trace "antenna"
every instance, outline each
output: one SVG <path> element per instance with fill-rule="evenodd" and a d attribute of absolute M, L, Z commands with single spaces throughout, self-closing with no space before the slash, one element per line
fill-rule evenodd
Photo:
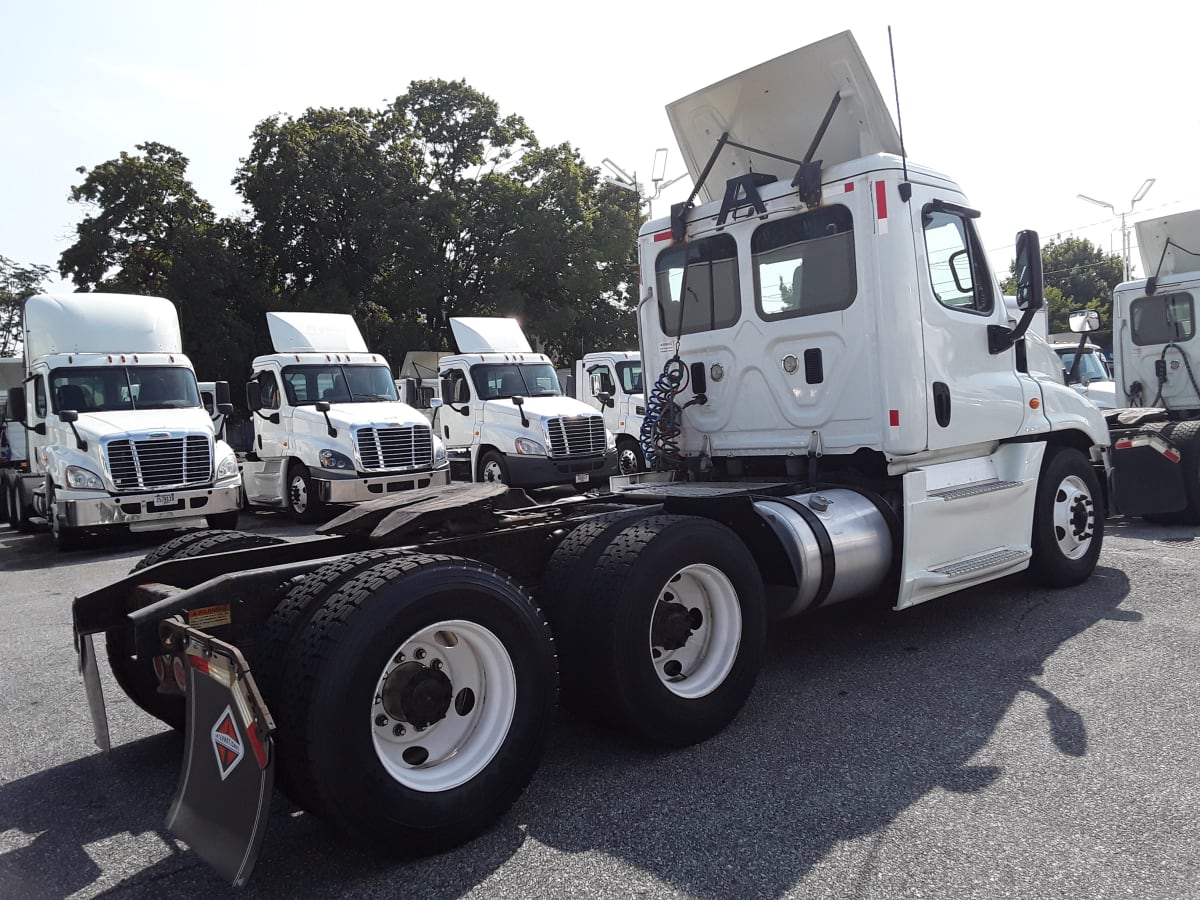
<path fill-rule="evenodd" d="M 897 123 L 900 141 L 904 182 L 900 187 L 901 199 L 906 203 L 911 196 L 911 186 L 908 181 L 907 166 L 907 155 L 904 143 L 897 74 L 891 25 L 888 30 L 889 47 L 896 103 Z"/>

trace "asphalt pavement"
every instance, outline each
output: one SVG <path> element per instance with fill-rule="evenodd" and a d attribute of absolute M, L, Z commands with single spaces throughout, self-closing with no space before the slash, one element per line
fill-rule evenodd
<path fill-rule="evenodd" d="M 262 855 L 249 887 L 234 893 L 162 826 L 178 777 L 182 740 L 126 701 L 101 663 L 114 746 L 107 755 L 96 751 L 71 642 L 71 598 L 124 575 L 163 536 L 94 540 L 77 552 L 58 554 L 46 534 L 22 535 L 0 527 L 0 674 L 0 897 L 461 898 L 916 898 L 1200 898 L 1200 597 L 1200 529 L 1161 526 L 1112 519 L 1094 578 L 1078 588 L 1046 592 L 1018 576 L 895 613 L 864 602 L 772 626 L 766 662 L 751 700 L 730 728 L 701 746 L 665 753 L 560 712 L 547 755 L 526 794 L 494 829 L 460 850 L 417 862 L 381 858 L 354 847 L 277 795 Z M 312 533 L 275 514 L 243 515 L 241 528 L 295 539 Z"/>

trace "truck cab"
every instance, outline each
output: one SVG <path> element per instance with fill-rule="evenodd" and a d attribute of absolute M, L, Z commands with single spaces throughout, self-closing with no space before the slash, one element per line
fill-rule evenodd
<path fill-rule="evenodd" d="M 640 446 L 640 432 L 645 413 L 645 400 L 640 352 L 634 351 L 598 351 L 586 354 L 582 360 L 577 361 L 571 380 L 573 396 L 600 411 L 604 418 L 606 427 L 615 435 L 618 455 L 618 469 L 622 476 L 645 470 L 645 458 Z"/>
<path fill-rule="evenodd" d="M 396 493 L 449 482 L 449 467 L 444 442 L 433 433 L 425 417 L 401 401 L 386 358 L 369 351 L 351 316 L 338 314 L 270 312 L 267 318 L 275 353 L 255 358 L 246 394 L 254 429 L 251 449 L 243 458 L 242 476 L 247 505 L 286 509 L 300 522 L 318 521 L 329 504 L 352 504 Z"/>
<path fill-rule="evenodd" d="M 565 396 L 552 361 L 544 354 L 533 351 L 515 318 L 459 317 L 449 320 L 460 352 L 439 360 L 440 402 L 429 412 L 432 424 L 460 465 L 467 480 L 503 483 L 511 487 L 534 488 L 573 483 L 581 488 L 604 487 L 617 468 L 615 439 L 598 410 L 572 397 Z"/>
<path fill-rule="evenodd" d="M 202 407 L 193 367 L 182 351 L 177 314 L 172 304 L 163 298 L 98 294 L 36 295 L 25 302 L 23 330 L 26 370 L 22 386 L 9 390 L 9 417 L 21 423 L 27 445 L 28 468 L 6 474 L 10 521 L 19 528 L 31 528 L 34 518 L 46 519 L 60 547 L 73 545 L 82 531 L 121 528 L 138 531 L 205 525 L 233 527 L 239 507 L 238 463 L 230 446 L 215 437 L 211 419 Z"/>

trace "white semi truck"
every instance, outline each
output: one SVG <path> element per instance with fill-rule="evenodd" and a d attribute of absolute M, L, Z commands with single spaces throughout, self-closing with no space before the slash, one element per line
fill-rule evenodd
<path fill-rule="evenodd" d="M 322 526 L 319 539 L 289 544 L 234 531 L 208 542 L 186 537 L 156 549 L 133 575 L 76 599 L 72 610 L 86 684 L 100 697 L 91 644 L 94 633 L 123 634 L 161 674 L 159 696 L 188 711 L 188 766 L 168 820 L 171 828 L 231 881 L 245 881 L 258 850 L 273 777 L 293 800 L 364 843 L 414 854 L 442 851 L 488 828 L 522 793 L 547 739 L 560 683 L 564 704 L 655 744 L 682 747 L 717 734 L 740 712 L 762 663 L 768 623 L 860 597 L 901 608 L 1022 571 L 1041 584 L 1067 587 L 1090 577 L 1102 546 L 1110 449 L 1101 412 L 1051 374 L 1030 372 L 1021 336 L 1043 301 L 1038 237 L 1023 231 L 1017 239 L 1018 322 L 1011 323 L 962 189 L 945 175 L 905 160 L 889 113 L 853 38 L 846 32 L 768 62 L 669 105 L 668 112 L 703 203 L 689 201 L 641 229 L 638 323 L 649 401 L 651 471 L 622 490 L 532 506 L 495 484 L 461 484 L 365 504 Z M 499 351 L 464 348 L 464 376 Z M 98 742 L 109 742 L 100 702 L 93 703 Z M 532 373 L 534 386 L 554 386 L 540 359 Z M 469 400 L 446 391 L 443 415 Z M 506 366 L 521 367 L 527 350 L 509 349 Z M 491 370 L 467 387 L 497 383 Z"/>
<path fill-rule="evenodd" d="M 246 396 L 254 427 L 253 447 L 242 458 L 242 477 L 247 505 L 288 510 L 299 522 L 314 522 L 325 516 L 330 505 L 352 504 L 449 483 L 449 465 L 444 442 L 433 431 L 425 417 L 400 400 L 387 360 L 369 350 L 352 316 L 342 314 L 271 312 L 266 314 L 275 353 L 255 358 Z"/>
<path fill-rule="evenodd" d="M 516 319 L 501 317 L 456 317 L 449 319 L 459 352 L 439 359 L 440 401 L 428 411 L 433 427 L 444 440 L 462 480 L 499 483 L 518 488 L 537 488 L 571 483 L 584 488 L 607 487 L 607 479 L 617 471 L 615 439 L 598 410 L 564 393 L 552 362 L 545 354 L 534 352 Z"/>
<path fill-rule="evenodd" d="M 1200 209 L 1136 223 L 1139 249 L 1146 278 L 1119 284 L 1113 293 L 1113 374 L 1118 408 L 1107 411 L 1117 469 L 1114 479 L 1113 504 L 1123 512 L 1175 524 L 1200 524 L 1200 340 L 1197 336 L 1197 299 L 1200 295 Z M 1096 311 L 1073 314 L 1070 327 L 1084 339 L 1101 325 Z"/>
<path fill-rule="evenodd" d="M 165 298 L 93 293 L 32 296 L 24 303 L 22 331 L 25 371 L 21 385 L 8 390 L 6 435 L 10 445 L 23 440 L 27 449 L 3 471 L 9 522 L 20 530 L 32 530 L 45 520 L 61 549 L 74 545 L 82 532 L 121 528 L 139 532 L 192 526 L 235 527 L 240 503 L 237 461 L 231 448 L 215 437 L 211 419 L 202 408 L 192 365 L 182 351 L 178 318 L 174 306 Z"/>
<path fill-rule="evenodd" d="M 576 362 L 570 378 L 571 388 L 568 393 L 598 410 L 604 418 L 605 425 L 615 438 L 620 476 L 645 471 L 645 457 L 640 445 L 641 430 L 645 415 L 645 400 L 643 392 L 641 359 L 639 351 L 594 351 Z"/>

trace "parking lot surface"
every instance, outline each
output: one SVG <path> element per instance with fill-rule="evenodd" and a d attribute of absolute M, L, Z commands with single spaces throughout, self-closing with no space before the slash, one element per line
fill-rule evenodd
<path fill-rule="evenodd" d="M 701 746 L 660 752 L 560 712 L 548 753 L 525 796 L 493 830 L 456 852 L 417 861 L 379 858 L 351 845 L 277 795 L 259 867 L 240 897 L 613 898 L 1180 898 L 1200 897 L 1200 598 L 1200 539 L 1198 530 L 1111 519 L 1098 569 L 1086 585 L 1046 592 L 1018 576 L 896 613 L 863 602 L 772 626 L 766 663 L 750 702 L 729 729 Z M 0 527 L 0 672 L 0 897 L 220 897 L 233 892 L 162 826 L 178 775 L 182 740 L 125 700 L 102 665 L 114 747 L 105 755 L 95 749 L 71 640 L 70 600 L 126 573 L 163 536 L 91 541 L 78 552 L 57 554 L 48 534 L 22 535 Z M 241 528 L 300 540 L 312 530 L 260 512 L 242 516 Z"/>

